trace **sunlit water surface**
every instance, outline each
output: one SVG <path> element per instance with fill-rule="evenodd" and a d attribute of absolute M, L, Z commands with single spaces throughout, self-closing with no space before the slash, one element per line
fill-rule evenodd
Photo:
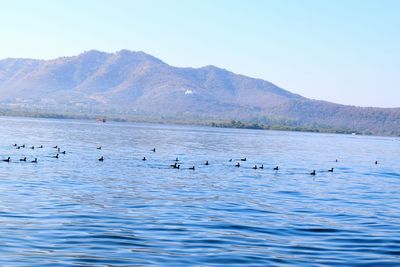
<path fill-rule="evenodd" d="M 0 158 L 11 157 L 11 163 L 0 162 L 0 266 L 72 266 L 192 265 L 303 266 L 400 266 L 400 138 L 376 137 L 212 128 L 189 126 L 174 126 L 108 122 L 104 124 L 88 121 L 0 118 Z M 13 148 L 14 143 L 38 146 L 43 145 L 43 149 Z M 58 159 L 52 158 L 56 153 L 55 144 L 67 152 Z M 181 170 L 169 168 L 176 156 L 180 159 Z M 240 168 L 233 167 L 239 159 L 245 157 Z M 264 169 L 251 169 L 255 165 L 264 164 Z M 39 158 L 37 165 L 29 162 L 35 157 Z M 314 169 L 318 171 L 315 177 L 308 174 Z M 20 162 L 19 158 L 27 156 L 28 162 Z M 104 163 L 96 160 L 104 155 Z M 196 171 L 187 170 L 195 164 Z M 333 173 L 327 172 L 330 167 L 335 168 Z M 280 171 L 272 170 L 278 164 Z M 203 165 L 207 159 L 211 165 Z"/>

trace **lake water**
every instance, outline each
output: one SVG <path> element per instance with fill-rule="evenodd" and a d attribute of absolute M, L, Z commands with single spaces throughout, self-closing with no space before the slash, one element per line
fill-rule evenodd
<path fill-rule="evenodd" d="M 393 138 L 198 127 L 194 126 L 175 126 L 108 122 L 104 124 L 88 121 L 11 118 L 0 118 L 0 158 L 11 157 L 11 163 L 0 162 L 0 266 L 82 266 L 185 265 L 308 266 L 400 266 L 400 138 Z M 14 148 L 13 143 L 38 146 L 43 145 L 44 149 Z M 58 145 L 67 152 L 56 160 L 54 145 Z M 170 168 L 177 156 L 180 160 L 181 169 Z M 234 167 L 240 158 L 245 158 L 240 168 Z M 264 169 L 251 169 L 255 165 L 264 164 Z M 27 156 L 28 162 L 20 162 L 19 158 Z M 312 177 L 309 173 L 315 169 L 318 175 Z M 38 164 L 29 163 L 36 156 Z M 104 155 L 104 163 L 96 160 Z M 195 164 L 196 171 L 187 170 Z M 272 170 L 278 164 L 280 171 Z M 334 173 L 326 172 L 333 167 Z M 207 159 L 210 165 L 203 165 Z"/>

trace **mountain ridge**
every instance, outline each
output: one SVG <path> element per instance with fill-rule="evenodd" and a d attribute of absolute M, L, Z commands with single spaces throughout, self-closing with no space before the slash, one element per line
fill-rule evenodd
<path fill-rule="evenodd" d="M 109 53 L 96 50 L 89 50 L 75 56 L 63 57 L 48 60 L 8 58 L 0 60 L 0 107 L 27 108 L 65 112 L 111 114 L 158 114 L 163 117 L 178 116 L 185 118 L 223 119 L 239 119 L 247 121 L 258 120 L 267 123 L 272 118 L 279 118 L 281 122 L 301 127 L 326 127 L 343 128 L 363 133 L 396 135 L 400 133 L 400 108 L 387 108 L 361 107 L 337 104 L 326 101 L 309 99 L 284 89 L 268 81 L 239 74 L 211 65 L 196 68 L 171 66 L 159 59 L 142 51 L 132 51 L 124 49 L 113 53 Z"/>

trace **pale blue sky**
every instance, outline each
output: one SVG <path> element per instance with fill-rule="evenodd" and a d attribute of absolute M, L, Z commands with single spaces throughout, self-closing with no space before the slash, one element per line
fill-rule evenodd
<path fill-rule="evenodd" d="M 0 58 L 10 57 L 51 58 L 78 54 L 86 50 L 95 49 L 112 52 L 120 49 L 141 50 L 153 55 L 174 66 L 189 66 L 198 67 L 211 64 L 239 73 L 268 80 L 284 88 L 311 98 L 365 106 L 400 107 L 400 1 L 392 0 L 280 0 L 270 1 L 244 0 L 240 1 L 230 0 L 159 0 L 134 1 L 130 0 L 66 0 L 62 1 L 44 0 L 0 0 Z"/>

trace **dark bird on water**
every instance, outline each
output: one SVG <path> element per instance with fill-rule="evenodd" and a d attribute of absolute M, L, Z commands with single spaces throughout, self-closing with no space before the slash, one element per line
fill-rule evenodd
<path fill-rule="evenodd" d="M 279 167 L 277 166 L 272 169 L 278 171 L 279 169 Z"/>
<path fill-rule="evenodd" d="M 33 146 L 31 146 L 30 149 L 35 149 L 35 147 Z"/>
<path fill-rule="evenodd" d="M 36 158 L 32 161 L 30 162 L 32 163 L 37 163 L 37 158 Z"/>
<path fill-rule="evenodd" d="M 256 170 L 257 169 L 258 169 L 257 165 L 256 165 L 252 168 Z"/>
<path fill-rule="evenodd" d="M 151 150 L 154 152 L 156 152 L 156 149 L 154 148 Z"/>
<path fill-rule="evenodd" d="M 337 158 L 335 161 L 336 162 L 338 162 Z"/>
<path fill-rule="evenodd" d="M 193 170 L 194 171 L 195 170 L 195 166 L 191 166 L 193 167 L 189 167 L 189 170 Z"/>
<path fill-rule="evenodd" d="M 146 161 L 146 157 L 142 157 L 144 158 L 141 160 Z"/>
<path fill-rule="evenodd" d="M 20 147 L 25 148 L 25 144 L 24 144 Z"/>
<path fill-rule="evenodd" d="M 57 145 L 52 148 L 58 149 L 57 148 L 59 147 Z"/>
<path fill-rule="evenodd" d="M 53 156 L 53 158 L 57 158 L 58 159 L 59 158 L 59 154 L 55 154 L 57 155 Z"/>
<path fill-rule="evenodd" d="M 26 157 L 22 158 L 21 157 L 20 161 L 26 161 Z"/>
<path fill-rule="evenodd" d="M 263 164 L 258 168 L 263 169 L 263 167 L 264 169 Z"/>
<path fill-rule="evenodd" d="M 209 165 L 209 164 L 208 160 L 207 160 L 204 165 Z"/>
<path fill-rule="evenodd" d="M 177 162 L 179 162 L 179 160 L 177 156 L 175 160 Z"/>
<path fill-rule="evenodd" d="M 98 160 L 99 161 L 104 161 L 104 159 L 102 155 Z"/>
<path fill-rule="evenodd" d="M 66 151 L 61 151 L 63 152 L 59 152 L 62 154 L 66 154 Z"/>
<path fill-rule="evenodd" d="M 230 159 L 229 162 L 232 162 L 232 159 Z"/>
<path fill-rule="evenodd" d="M 37 148 L 43 148 L 43 145 L 41 145 Z"/>
<path fill-rule="evenodd" d="M 12 145 L 15 147 L 17 147 L 17 144 Z"/>
<path fill-rule="evenodd" d="M 5 162 L 10 162 L 11 161 L 9 156 L 8 158 L 3 160 Z"/>
<path fill-rule="evenodd" d="M 310 174 L 310 175 L 315 176 L 316 175 L 316 171 L 314 169 Z"/>
<path fill-rule="evenodd" d="M 240 163 L 239 162 L 234 166 L 236 167 L 240 167 Z"/>
<path fill-rule="evenodd" d="M 173 164 L 169 166 L 175 168 L 177 167 L 177 163 L 176 162 Z"/>
<path fill-rule="evenodd" d="M 327 171 L 329 172 L 333 172 L 334 168 L 332 168 Z"/>
<path fill-rule="evenodd" d="M 247 158 L 242 158 L 241 161 L 247 161 Z"/>
<path fill-rule="evenodd" d="M 101 150 L 103 148 L 100 146 L 96 148 L 99 150 Z"/>
<path fill-rule="evenodd" d="M 379 164 L 378 163 L 378 161 L 375 161 L 375 165 Z"/>

